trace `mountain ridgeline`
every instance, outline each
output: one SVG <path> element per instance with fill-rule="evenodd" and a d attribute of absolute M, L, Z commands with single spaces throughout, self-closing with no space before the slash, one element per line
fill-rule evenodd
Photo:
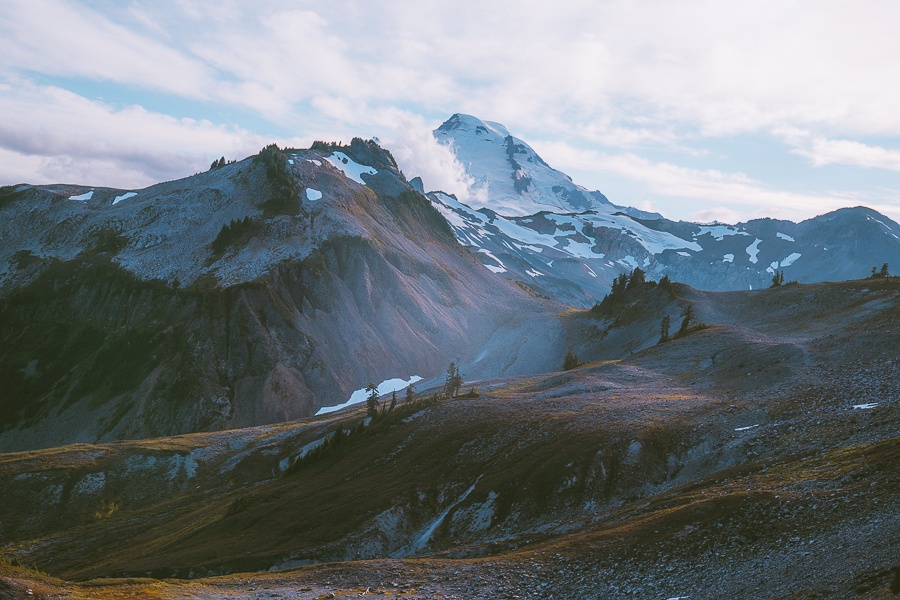
<path fill-rule="evenodd" d="M 132 191 L 66 186 L 19 186 L 3 189 L 0 258 L 3 262 L 0 327 L 0 447 L 7 450 L 164 435 L 271 423 L 312 415 L 319 407 L 337 404 L 372 380 L 441 373 L 449 356 L 468 366 L 470 376 L 548 370 L 557 360 L 536 344 L 518 349 L 521 340 L 536 336 L 563 351 L 560 329 L 552 317 L 559 308 L 490 273 L 456 241 L 447 223 L 423 196 L 409 186 L 388 154 L 374 143 L 356 139 L 349 145 L 306 150 L 264 149 L 259 155 L 181 180 Z"/>
<path fill-rule="evenodd" d="M 612 204 L 603 194 L 577 186 L 499 124 L 456 114 L 433 133 L 439 142 L 450 144 L 489 202 L 470 206 L 443 192 L 422 193 L 421 181 L 407 182 L 389 153 L 374 142 L 355 138 L 349 145 L 315 142 L 310 149 L 281 149 L 273 145 L 242 161 L 216 160 L 207 172 L 137 190 L 25 184 L 0 189 L 0 446 L 0 450 L 20 450 L 77 442 L 99 442 L 260 425 L 311 416 L 323 407 L 337 405 L 368 384 L 393 378 L 438 377 L 453 360 L 469 380 L 555 371 L 571 347 L 582 357 L 616 358 L 655 343 L 659 325 L 644 320 L 638 329 L 574 328 L 565 307 L 589 308 L 610 291 L 615 279 L 638 268 L 652 280 L 670 279 L 708 290 L 768 288 L 776 272 L 799 282 L 855 278 L 884 263 L 900 264 L 900 226 L 869 208 L 845 209 L 797 224 L 763 219 L 735 225 L 672 222 L 656 214 Z M 660 304 L 656 316 L 680 323 L 682 306 Z"/>
<path fill-rule="evenodd" d="M 798 223 L 783 220 L 759 219 L 733 225 L 674 222 L 656 214 L 611 204 L 600 192 L 589 191 L 550 166 L 523 141 L 511 136 L 503 126 L 465 115 L 455 115 L 433 132 L 437 141 L 448 144 L 475 183 L 486 192 L 487 203 L 474 199 L 468 205 L 445 193 L 431 192 L 428 197 L 450 222 L 461 244 L 471 249 L 489 269 L 527 285 L 540 294 L 581 307 L 590 307 L 609 290 L 615 277 L 638 266 L 657 280 L 664 275 L 697 288 L 720 291 L 767 288 L 776 272 L 784 272 L 787 279 L 805 283 L 863 278 L 872 268 L 887 263 L 900 265 L 900 225 L 881 214 L 865 207 L 845 208 Z"/>
<path fill-rule="evenodd" d="M 269 147 L 242 161 L 215 160 L 208 172 L 138 190 L 26 184 L 0 189 L 0 583 L 0 597 L 180 598 L 401 596 L 408 598 L 635 598 L 888 598 L 900 593 L 896 533 L 900 528 L 900 360 L 900 280 L 888 265 L 900 266 L 897 224 L 866 208 L 845 209 L 798 224 L 764 219 L 736 225 L 678 223 L 612 204 L 601 194 L 578 187 L 499 125 L 457 115 L 436 131 L 497 202 L 474 208 L 403 177 L 390 154 L 373 141 L 319 142 L 304 150 Z M 378 381 L 424 377 L 400 397 L 378 398 Z M 365 387 L 368 403 L 313 417 Z M 845 276 L 853 281 L 796 284 Z"/>

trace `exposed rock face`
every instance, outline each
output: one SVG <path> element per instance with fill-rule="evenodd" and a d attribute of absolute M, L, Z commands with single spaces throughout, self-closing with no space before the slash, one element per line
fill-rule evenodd
<path fill-rule="evenodd" d="M 95 190 L 88 200 L 84 189 L 61 186 L 22 186 L 4 191 L 1 228 L 0 373 L 3 391 L 1 448 L 8 450 L 245 426 L 295 419 L 346 399 L 353 390 L 390 377 L 440 374 L 451 359 L 466 366 L 469 377 L 548 369 L 559 359 L 541 346 L 523 344 L 530 336 L 541 337 L 558 355 L 564 352 L 554 304 L 536 302 L 516 285 L 494 276 L 457 243 L 444 219 L 402 178 L 389 156 L 372 143 L 356 141 L 350 147 L 284 152 L 268 149 L 256 157 L 180 181 L 156 185 L 127 198 L 122 190 Z"/>
<path fill-rule="evenodd" d="M 591 306 L 607 293 L 614 278 L 639 266 L 657 279 L 665 275 L 701 289 L 720 291 L 768 288 L 776 272 L 784 272 L 785 281 L 815 282 L 853 279 L 866 276 L 873 265 L 880 268 L 883 263 L 900 264 L 900 225 L 875 211 L 862 207 L 843 209 L 799 223 L 762 219 L 734 225 L 674 222 L 655 214 L 613 205 L 599 192 L 591 192 L 572 182 L 568 176 L 550 167 L 525 143 L 511 136 L 501 124 L 484 122 L 468 115 L 455 115 L 434 132 L 435 139 L 449 145 L 488 201 L 476 199 L 464 204 L 441 192 L 431 192 L 428 197 L 449 221 L 460 243 L 472 249 L 488 269 L 528 285 L 540 294 L 578 306 Z"/>

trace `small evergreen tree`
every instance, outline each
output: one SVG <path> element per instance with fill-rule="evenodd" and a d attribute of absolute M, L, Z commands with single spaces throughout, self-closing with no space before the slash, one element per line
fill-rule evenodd
<path fill-rule="evenodd" d="M 367 415 L 373 418 L 377 417 L 378 401 L 379 396 L 377 387 L 374 383 L 370 383 L 365 389 L 368 395 L 366 400 L 367 406 Z"/>
<path fill-rule="evenodd" d="M 628 278 L 627 289 L 632 289 L 637 288 L 641 286 L 645 283 L 646 278 L 646 274 L 643 270 L 638 267 L 635 267 L 632 272 L 630 277 Z"/>
<path fill-rule="evenodd" d="M 407 405 L 411 404 L 415 397 L 415 391 L 412 384 L 409 384 L 406 389 L 405 394 L 405 398 Z"/>
<path fill-rule="evenodd" d="M 660 338 L 659 343 L 663 343 L 669 341 L 670 337 L 670 318 L 667 314 L 661 319 L 660 334 Z"/>
<path fill-rule="evenodd" d="M 784 284 L 784 271 L 776 271 L 772 279 L 772 283 L 771 287 L 778 287 Z"/>
<path fill-rule="evenodd" d="M 881 268 L 879 274 L 880 278 L 887 279 L 889 276 L 889 267 L 888 263 L 884 263 Z"/>
<path fill-rule="evenodd" d="M 679 334 L 683 334 L 687 332 L 691 322 L 694 318 L 694 311 L 692 305 L 688 304 L 682 323 L 679 330 Z"/>
<path fill-rule="evenodd" d="M 566 352 L 563 363 L 562 369 L 566 371 L 576 368 L 579 364 L 579 360 L 577 354 L 570 349 Z"/>
<path fill-rule="evenodd" d="M 445 382 L 444 391 L 448 398 L 453 398 L 457 396 L 462 384 L 462 379 L 455 362 L 451 362 L 448 368 Z"/>
<path fill-rule="evenodd" d="M 326 443 L 330 443 L 331 446 L 336 446 L 340 444 L 345 436 L 344 430 L 342 424 L 338 424 L 335 430 L 333 435 L 330 440 L 326 440 Z"/>
<path fill-rule="evenodd" d="M 391 411 L 395 408 L 397 401 L 396 389 L 392 393 L 390 405 L 388 410 Z"/>
<path fill-rule="evenodd" d="M 624 294 L 628 284 L 629 279 L 626 274 L 622 273 L 614 279 L 611 289 L 610 296 L 616 298 Z"/>

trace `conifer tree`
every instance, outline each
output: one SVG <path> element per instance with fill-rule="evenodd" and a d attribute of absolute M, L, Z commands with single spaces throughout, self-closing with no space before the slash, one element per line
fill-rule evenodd
<path fill-rule="evenodd" d="M 390 405 L 388 410 L 391 411 L 395 408 L 397 401 L 396 389 L 392 393 Z"/>
<path fill-rule="evenodd" d="M 645 279 L 646 272 L 639 268 L 640 267 L 635 267 L 632 272 L 628 280 L 627 289 L 633 289 L 641 286 L 645 283 Z"/>
<path fill-rule="evenodd" d="M 660 338 L 659 342 L 661 343 L 669 341 L 670 337 L 670 318 L 667 314 L 661 319 L 660 334 Z"/>
<path fill-rule="evenodd" d="M 374 383 L 370 383 L 365 389 L 368 395 L 366 400 L 367 406 L 367 415 L 373 418 L 377 417 L 378 401 L 378 391 L 377 387 Z"/>
<path fill-rule="evenodd" d="M 611 289 L 610 296 L 614 298 L 623 295 L 627 287 L 629 279 L 626 274 L 622 273 L 614 279 Z"/>
<path fill-rule="evenodd" d="M 448 368 L 446 377 L 444 390 L 449 399 L 457 396 L 462 384 L 462 379 L 455 362 L 451 362 Z"/>
<path fill-rule="evenodd" d="M 573 351 L 570 348 L 565 355 L 563 363 L 562 368 L 567 371 L 576 368 L 579 364 L 579 360 L 577 354 Z"/>
<path fill-rule="evenodd" d="M 690 323 L 694 318 L 694 313 L 692 305 L 688 304 L 682 323 L 679 330 L 679 334 L 683 334 L 686 333 L 690 325 Z"/>

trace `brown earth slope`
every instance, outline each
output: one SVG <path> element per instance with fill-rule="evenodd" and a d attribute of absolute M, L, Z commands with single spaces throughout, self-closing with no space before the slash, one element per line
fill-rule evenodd
<path fill-rule="evenodd" d="M 89 201 L 70 200 L 71 186 L 32 187 L 0 196 L 0 442 L 0 451 L 25 450 L 77 442 L 96 443 L 275 423 L 312 415 L 321 407 L 339 404 L 372 381 L 439 375 L 451 360 L 469 364 L 468 373 L 489 376 L 551 371 L 565 350 L 555 304 L 537 299 L 513 283 L 496 276 L 457 243 L 446 222 L 427 200 L 411 188 L 386 152 L 372 142 L 355 141 L 351 146 L 281 152 L 268 148 L 255 157 L 179 181 L 156 185 L 116 204 L 116 190 L 96 190 Z M 331 163 L 345 151 L 369 167 L 358 182 Z"/>
<path fill-rule="evenodd" d="M 627 598 L 890 598 L 900 589 L 898 538 L 900 531 L 900 357 L 900 281 L 791 286 L 754 292 L 705 293 L 679 287 L 679 297 L 619 325 L 652 332 L 660 314 L 676 313 L 689 303 L 705 325 L 667 343 L 643 347 L 619 360 L 590 363 L 568 372 L 476 382 L 478 397 L 404 403 L 363 429 L 360 411 L 267 427 L 106 445 L 84 445 L 0 456 L 0 480 L 6 500 L 0 509 L 0 536 L 5 557 L 69 580 L 91 580 L 78 585 L 7 567 L 9 587 L 24 581 L 70 597 L 342 597 L 366 593 L 414 598 Z M 570 325 L 602 343 L 619 335 L 609 319 L 578 313 Z M 340 427 L 340 442 L 321 443 Z M 152 579 L 97 580 L 109 576 Z"/>

